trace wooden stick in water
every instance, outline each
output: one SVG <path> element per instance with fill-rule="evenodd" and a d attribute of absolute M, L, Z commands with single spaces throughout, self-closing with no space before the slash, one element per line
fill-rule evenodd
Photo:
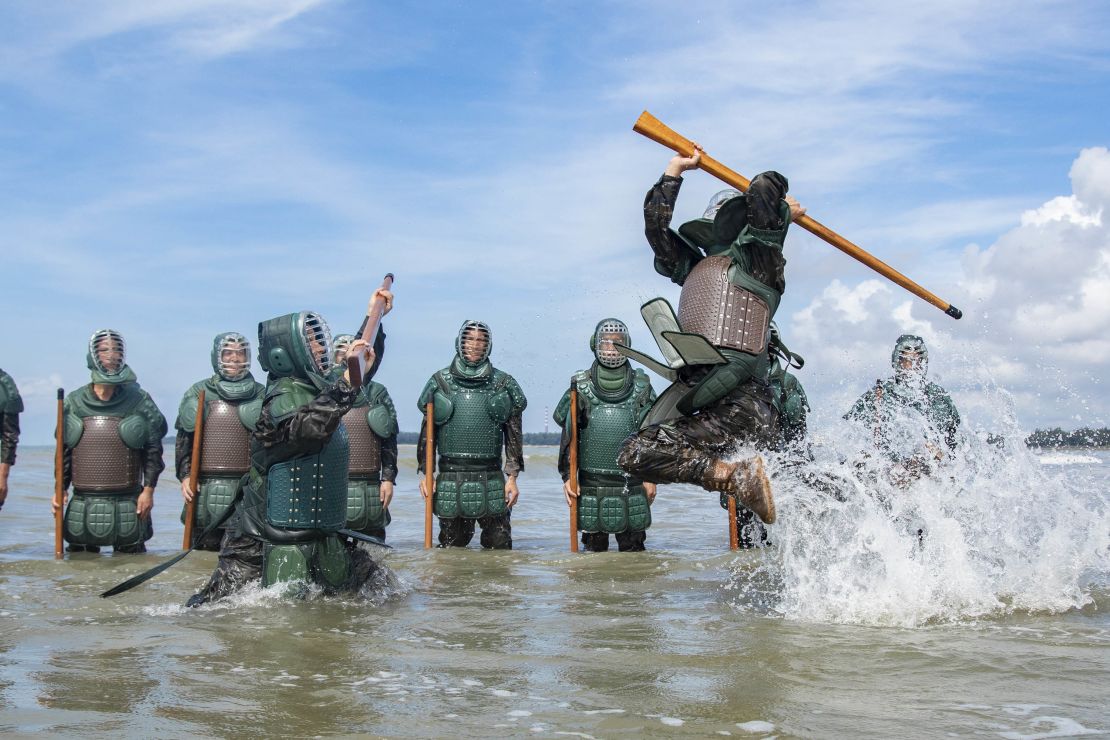
<path fill-rule="evenodd" d="M 197 499 L 199 495 L 199 474 L 201 466 L 202 443 L 205 411 L 205 390 L 199 391 L 192 447 L 190 469 L 188 478 L 190 490 L 192 491 L 192 499 L 186 504 L 183 541 L 182 549 L 189 549 L 192 545 L 192 536 L 194 525 Z"/>
<path fill-rule="evenodd" d="M 54 500 L 57 505 L 57 510 L 54 515 L 55 521 L 55 558 L 61 560 L 64 556 L 63 529 L 65 509 L 67 496 L 64 484 L 64 454 L 63 450 L 64 440 L 64 390 L 60 387 L 57 391 L 55 468 L 55 485 Z"/>
<path fill-rule="evenodd" d="M 577 390 L 576 385 L 572 379 L 570 391 L 570 432 L 569 455 L 569 483 L 575 495 L 570 498 L 570 551 L 576 554 L 579 550 L 577 521 L 578 517 L 578 495 L 580 491 L 578 477 L 578 434 L 577 411 Z"/>
<path fill-rule="evenodd" d="M 428 402 L 425 408 L 425 475 L 427 495 L 425 499 L 425 540 L 424 545 L 426 549 L 432 548 L 433 507 L 435 487 L 434 465 L 435 461 L 434 454 L 435 438 L 434 415 L 434 402 Z"/>

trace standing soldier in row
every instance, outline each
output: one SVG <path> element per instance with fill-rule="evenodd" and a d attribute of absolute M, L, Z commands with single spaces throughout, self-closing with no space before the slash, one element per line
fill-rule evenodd
<path fill-rule="evenodd" d="M 418 407 L 424 413 L 427 403 L 434 402 L 435 443 L 439 458 L 435 492 L 427 490 L 426 478 L 421 478 L 420 488 L 423 496 L 433 495 L 433 506 L 440 523 L 438 539 L 441 547 L 465 547 L 472 540 L 476 522 L 482 527 L 481 546 L 493 549 L 512 549 L 510 512 L 519 495 L 517 476 L 524 469 L 522 418 L 528 400 L 513 376 L 495 368 L 489 359 L 492 349 L 490 328 L 484 322 L 469 320 L 463 323 L 456 340 L 456 355 L 449 366 L 435 373 L 429 380 L 419 398 Z M 425 464 L 426 425 L 422 425 L 417 452 L 419 473 L 423 473 Z"/>
<path fill-rule="evenodd" d="M 87 360 L 92 382 L 67 396 L 64 403 L 63 488 L 73 485 L 74 492 L 64 515 L 64 536 L 70 552 L 99 552 L 100 547 L 111 546 L 117 552 L 132 553 L 145 552 L 145 543 L 153 534 L 151 515 L 154 488 L 164 468 L 162 442 L 167 430 L 167 422 L 149 395 L 141 389 L 132 370 L 126 363 L 126 349 L 123 337 L 114 329 L 96 331 L 89 340 Z M 59 504 L 54 501 L 55 514 Z"/>
<path fill-rule="evenodd" d="M 624 471 L 648 481 L 690 483 L 733 496 L 766 523 L 774 522 L 775 510 L 770 484 L 758 455 L 737 463 L 729 459 L 739 446 L 771 447 L 776 426 L 776 412 L 768 379 L 768 329 L 785 289 L 783 246 L 789 224 L 805 210 L 787 195 L 787 178 L 773 171 L 755 177 L 747 194 L 727 190 L 714 196 L 702 218 L 688 222 L 675 231 L 670 224 L 684 171 L 697 167 L 702 152 L 696 148 L 693 157 L 674 156 L 644 202 L 645 232 L 655 257 L 655 270 L 683 288 L 676 320 L 682 335 L 699 335 L 711 346 L 718 361 L 684 366 L 678 372 L 678 380 L 663 394 L 674 412 L 661 419 L 653 419 L 624 445 L 619 460 Z"/>
<path fill-rule="evenodd" d="M 614 534 L 620 552 L 644 550 L 647 529 L 651 523 L 650 506 L 655 497 L 656 484 L 627 477 L 616 462 L 623 441 L 637 429 L 657 397 L 645 372 L 631 367 L 627 359 L 616 350 L 615 345 L 631 346 L 628 327 L 618 319 L 608 318 L 598 323 L 589 343 L 596 359 L 589 369 L 576 372 L 572 381 L 577 396 L 578 491 L 569 484 L 571 431 L 569 422 L 572 391 L 565 392 L 554 411 L 554 420 L 562 429 L 558 467 L 564 481 L 564 493 L 570 506 L 572 496 L 578 498 L 578 525 L 585 549 L 596 552 L 608 551 L 610 534 Z"/>
<path fill-rule="evenodd" d="M 175 447 L 176 473 L 185 503 L 182 513 L 182 523 L 187 515 L 188 505 L 195 498 L 192 546 L 203 550 L 218 551 L 224 531 L 222 527 L 216 529 L 200 542 L 200 538 L 209 525 L 223 518 L 237 496 L 241 477 L 250 470 L 250 437 L 261 411 L 265 387 L 254 379 L 250 369 L 251 363 L 250 343 L 242 334 L 225 331 L 214 338 L 211 354 L 214 375 L 194 384 L 184 394 L 175 423 L 177 434 Z M 198 491 L 191 490 L 189 480 L 193 463 L 192 456 L 199 392 L 205 391 L 205 414 L 202 439 Z"/>
<path fill-rule="evenodd" d="M 360 390 L 351 408 L 343 417 L 343 423 L 347 431 L 350 449 L 346 528 L 385 541 L 387 527 L 391 520 L 389 508 L 397 475 L 397 446 L 398 422 L 395 407 L 385 385 L 369 380 Z M 345 334 L 335 337 L 335 373 L 340 374 L 345 366 L 348 350 L 354 339 L 353 335 Z"/>
<path fill-rule="evenodd" d="M 15 464 L 17 447 L 20 433 L 19 415 L 24 409 L 23 402 L 15 383 L 9 374 L 0 369 L 0 508 L 2 508 L 8 493 L 8 480 L 11 467 Z"/>

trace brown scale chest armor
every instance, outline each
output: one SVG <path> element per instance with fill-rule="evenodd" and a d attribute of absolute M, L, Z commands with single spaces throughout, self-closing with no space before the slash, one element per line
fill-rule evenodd
<path fill-rule="evenodd" d="M 343 417 L 342 421 L 348 432 L 349 450 L 349 473 L 351 477 L 379 477 L 381 472 L 381 440 L 373 433 L 368 424 L 366 407 L 351 408 Z"/>
<path fill-rule="evenodd" d="M 767 303 L 757 295 L 732 283 L 727 277 L 732 261 L 726 254 L 703 258 L 692 270 L 682 286 L 678 312 L 679 325 L 684 332 L 703 335 L 712 345 L 759 355 L 766 349 L 770 314 Z"/>
<path fill-rule="evenodd" d="M 207 413 L 204 422 L 200 466 L 201 475 L 220 477 L 240 476 L 250 471 L 250 432 L 240 420 L 238 405 L 220 399 L 206 403 Z"/>
<path fill-rule="evenodd" d="M 128 448 L 121 439 L 119 433 L 120 417 L 90 416 L 83 419 L 83 433 L 77 445 L 72 449 L 71 460 L 72 483 L 75 492 L 101 492 L 130 491 L 140 487 L 141 460 L 139 451 Z"/>

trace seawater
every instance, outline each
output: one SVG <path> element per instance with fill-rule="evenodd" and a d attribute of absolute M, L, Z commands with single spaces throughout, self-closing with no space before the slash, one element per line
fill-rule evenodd
<path fill-rule="evenodd" d="M 423 514 L 412 447 L 404 448 L 385 562 L 397 578 L 375 601 L 359 602 L 314 598 L 293 601 L 276 590 L 249 589 L 228 601 L 193 611 L 180 606 L 210 575 L 216 555 L 196 552 L 157 579 L 110 601 L 98 593 L 175 553 L 181 543 L 180 496 L 169 473 L 156 491 L 155 536 L 146 555 L 52 557 L 52 452 L 44 448 L 22 448 L 0 520 L 0 731 L 6 735 L 119 736 L 527 736 L 946 737 L 1048 738 L 1110 733 L 1106 686 L 1110 685 L 1110 529 L 1107 511 L 1110 452 L 1054 453 L 1043 457 L 1012 445 L 1000 449 L 969 433 L 966 450 L 934 477 L 903 489 L 869 478 L 852 464 L 850 432 L 833 424 L 814 433 L 812 462 L 800 468 L 790 456 L 768 457 L 780 512 L 767 549 L 729 553 L 725 515 L 714 496 L 688 486 L 661 486 L 645 553 L 572 554 L 554 448 L 528 448 L 511 552 L 423 550 Z M 837 497 L 813 488 L 814 473 L 836 487 Z"/>

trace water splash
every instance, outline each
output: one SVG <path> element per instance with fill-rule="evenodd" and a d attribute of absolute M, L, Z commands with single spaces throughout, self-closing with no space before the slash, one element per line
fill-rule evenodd
<path fill-rule="evenodd" d="M 874 456 L 862 460 L 859 451 L 867 447 L 871 431 L 840 422 L 813 441 L 813 462 L 803 464 L 787 455 L 769 456 L 778 507 L 778 522 L 771 531 L 775 546 L 761 551 L 754 566 L 734 575 L 735 606 L 803 621 L 913 627 L 931 623 L 967 622 L 1021 612 L 1061 612 L 1090 605 L 1094 589 L 1106 587 L 1110 570 L 1110 524 L 1104 466 L 1044 466 L 1024 446 L 1008 394 L 995 389 L 998 414 L 990 426 L 1010 441 L 1004 447 L 987 443 L 984 431 L 966 433 L 958 449 L 934 467 L 934 474 L 900 486 L 889 481 L 889 464 Z"/>

